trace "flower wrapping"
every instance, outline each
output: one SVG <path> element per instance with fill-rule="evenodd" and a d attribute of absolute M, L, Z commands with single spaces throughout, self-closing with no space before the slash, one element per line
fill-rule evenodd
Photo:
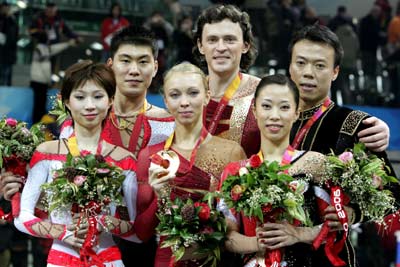
<path fill-rule="evenodd" d="M 194 246 L 197 248 L 194 254 L 204 256 L 203 266 L 207 265 L 216 267 L 220 258 L 220 248 L 224 246 L 227 228 L 223 214 L 215 209 L 213 203 L 213 196 L 211 193 L 206 195 L 202 201 L 193 202 L 191 199 L 185 201 L 177 198 L 173 201 L 168 198 L 163 198 L 157 215 L 160 221 L 156 229 L 159 234 L 165 239 L 160 247 L 171 247 L 173 254 L 170 262 L 170 266 L 175 266 L 176 262 L 181 259 L 189 247 Z"/>

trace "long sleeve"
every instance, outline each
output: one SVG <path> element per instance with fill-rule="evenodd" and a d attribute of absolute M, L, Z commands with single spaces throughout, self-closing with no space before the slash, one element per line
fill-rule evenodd
<path fill-rule="evenodd" d="M 137 171 L 139 188 L 138 193 L 138 203 L 137 201 L 138 213 L 134 227 L 136 232 L 138 236 L 142 241 L 146 241 L 150 239 L 155 233 L 155 229 L 159 222 L 156 213 L 158 208 L 158 204 L 156 195 L 152 189 L 148 182 L 148 171 L 150 164 L 149 158 L 152 153 L 148 148 L 144 148 L 139 154 L 138 159 L 138 166 Z"/>
<path fill-rule="evenodd" d="M 66 226 L 62 224 L 56 224 L 46 220 L 46 221 L 39 218 L 34 215 L 34 210 L 41 194 L 41 185 L 46 182 L 49 174 L 50 166 L 50 161 L 46 160 L 43 160 L 38 162 L 30 169 L 24 189 L 21 196 L 21 207 L 19 216 L 15 218 L 14 223 L 18 230 L 37 237 L 57 239 L 62 239 L 66 232 Z"/>
<path fill-rule="evenodd" d="M 136 175 L 133 171 L 124 171 L 126 177 L 123 183 L 123 187 L 122 188 L 124 197 L 124 201 L 126 205 L 128 211 L 129 217 L 129 221 L 125 221 L 115 218 L 108 218 L 113 221 L 112 228 L 113 229 L 109 229 L 113 234 L 118 236 L 129 241 L 136 242 L 141 242 L 138 238 L 134 228 L 135 220 L 137 216 L 137 208 L 136 208 L 138 189 Z"/>
<path fill-rule="evenodd" d="M 50 45 L 50 56 L 53 56 L 59 53 L 61 53 L 61 52 L 69 47 L 69 43 L 67 42 L 61 42 L 63 43 L 58 43 Z"/>

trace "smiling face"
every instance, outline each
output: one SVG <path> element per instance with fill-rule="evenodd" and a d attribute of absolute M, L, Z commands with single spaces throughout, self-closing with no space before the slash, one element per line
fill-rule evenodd
<path fill-rule="evenodd" d="M 282 142 L 289 138 L 292 125 L 298 118 L 298 113 L 296 109 L 296 102 L 293 93 L 287 85 L 269 84 L 264 87 L 260 90 L 255 102 L 254 112 L 260 132 L 262 137 L 276 143 Z"/>
<path fill-rule="evenodd" d="M 111 66 L 115 74 L 117 87 L 117 95 L 121 94 L 128 98 L 140 96 L 145 94 L 152 81 L 153 78 L 156 74 L 158 65 L 156 60 L 154 58 L 151 47 L 144 45 L 124 44 L 119 47 L 113 58 L 108 60 L 107 64 Z"/>
<path fill-rule="evenodd" d="M 88 129 L 92 129 L 97 127 L 101 127 L 102 122 L 106 118 L 107 114 L 112 102 L 108 96 L 106 90 L 98 85 L 92 81 L 87 81 L 86 83 L 79 87 L 72 90 L 68 100 L 64 103 L 70 112 L 75 125 L 83 127 Z"/>
<path fill-rule="evenodd" d="M 335 52 L 332 46 L 307 40 L 301 40 L 294 45 L 292 52 L 292 56 L 289 71 L 292 79 L 296 84 L 300 91 L 300 105 L 303 110 L 306 109 L 311 108 L 320 103 L 328 96 L 332 82 L 336 79 L 339 72 L 339 66 L 334 67 L 334 60 Z"/>
<path fill-rule="evenodd" d="M 210 98 L 210 94 L 208 90 L 206 92 L 202 76 L 199 74 L 191 72 L 173 72 L 164 82 L 164 101 L 169 111 L 175 119 L 176 123 L 187 126 L 190 125 L 194 126 L 202 122 L 202 117 L 203 111 Z"/>
<path fill-rule="evenodd" d="M 243 33 L 239 23 L 235 23 L 228 19 L 225 19 L 219 22 L 208 24 L 210 23 L 205 24 L 201 36 L 201 40 L 198 40 L 198 48 L 201 54 L 205 56 L 209 72 L 213 72 L 219 74 L 238 72 L 240 67 L 240 61 L 243 54 L 247 53 L 249 46 L 243 39 Z"/>

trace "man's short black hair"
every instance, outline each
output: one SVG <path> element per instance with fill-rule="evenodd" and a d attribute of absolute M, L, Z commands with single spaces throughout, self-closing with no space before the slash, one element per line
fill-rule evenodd
<path fill-rule="evenodd" d="M 334 67 L 340 66 L 344 53 L 343 48 L 336 34 L 327 27 L 322 25 L 315 24 L 313 25 L 307 26 L 301 29 L 293 35 L 292 39 L 289 45 L 289 50 L 290 56 L 292 56 L 293 48 L 296 43 L 303 40 L 307 40 L 309 41 L 327 45 L 334 49 Z"/>

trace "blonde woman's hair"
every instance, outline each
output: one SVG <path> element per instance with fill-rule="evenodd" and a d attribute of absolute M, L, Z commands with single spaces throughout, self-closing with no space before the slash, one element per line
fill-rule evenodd
<path fill-rule="evenodd" d="M 183 62 L 181 63 L 176 65 L 167 71 L 164 77 L 163 82 L 165 84 L 171 76 L 175 74 L 175 73 L 196 74 L 200 75 L 202 79 L 203 84 L 206 91 L 209 89 L 208 86 L 208 80 L 206 76 L 202 70 L 198 67 L 188 62 Z"/>

